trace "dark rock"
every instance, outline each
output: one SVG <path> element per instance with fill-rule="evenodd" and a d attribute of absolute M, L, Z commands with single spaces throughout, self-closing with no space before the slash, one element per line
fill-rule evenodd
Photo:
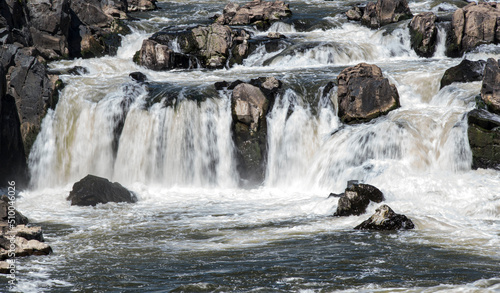
<path fill-rule="evenodd" d="M 497 114 L 500 114 L 500 66 L 498 61 L 490 57 L 485 64 L 483 80 L 481 91 L 481 97 L 487 106 L 490 111 Z"/>
<path fill-rule="evenodd" d="M 475 109 L 468 113 L 468 138 L 473 157 L 472 166 L 473 169 L 482 168 L 490 168 L 500 170 L 500 116 L 481 109 Z"/>
<path fill-rule="evenodd" d="M 7 196 L 3 195 L 0 199 L 0 223 L 9 223 L 9 200 Z M 23 215 L 18 211 L 15 208 L 13 211 L 14 214 L 14 218 L 11 217 L 10 219 L 14 219 L 14 223 L 10 222 L 15 226 L 20 225 L 27 225 L 29 222 L 28 218 Z M 12 217 L 12 211 L 11 213 L 10 217 L 11 215 Z"/>
<path fill-rule="evenodd" d="M 451 57 L 457 57 L 463 54 L 482 44 L 493 43 L 498 43 L 500 40 L 500 30 L 499 28 L 500 10 L 495 3 L 489 3 L 482 2 L 478 3 L 471 3 L 462 8 L 457 9 L 453 15 L 452 20 L 451 32 L 448 33 L 447 44 L 447 55 Z"/>
<path fill-rule="evenodd" d="M 378 28 L 385 25 L 401 21 L 413 17 L 406 0 L 378 0 L 376 3 L 372 2 L 367 3 L 364 8 L 357 6 L 350 10 L 346 14 L 349 20 L 361 20 L 362 24 L 371 28 Z"/>
<path fill-rule="evenodd" d="M 129 12 L 140 11 L 147 11 L 156 10 L 157 8 L 156 4 L 157 0 L 128 0 L 128 10 Z"/>
<path fill-rule="evenodd" d="M 235 3 L 231 2 L 225 6 L 222 14 L 215 21 L 221 24 L 236 25 L 245 25 L 254 24 L 260 29 L 265 29 L 269 27 L 271 23 L 291 16 L 292 13 L 288 4 L 286 4 L 282 1 L 269 2 L 267 1 L 255 0 L 240 6 Z"/>
<path fill-rule="evenodd" d="M 456 66 L 450 68 L 445 71 L 441 80 L 441 84 L 440 89 L 455 82 L 462 82 L 462 83 L 483 80 L 483 72 L 487 61 L 482 60 L 476 61 L 472 61 L 465 59 L 461 63 Z"/>
<path fill-rule="evenodd" d="M 144 73 L 140 72 L 133 72 L 129 74 L 129 77 L 133 80 L 139 82 L 143 82 L 147 81 L 147 77 Z"/>
<path fill-rule="evenodd" d="M 86 206 L 94 206 L 99 203 L 118 202 L 124 202 L 133 203 L 137 202 L 136 196 L 131 192 L 118 183 L 112 183 L 104 178 L 91 175 L 87 175 L 86 177 L 73 185 L 73 188 L 68 197 L 67 200 L 71 201 L 71 205 Z"/>
<path fill-rule="evenodd" d="M 349 185 L 339 199 L 337 209 L 333 216 L 341 216 L 360 215 L 366 212 L 366 209 L 371 201 L 379 203 L 383 201 L 384 199 L 383 193 L 377 188 L 371 185 L 355 183 L 353 181 L 352 185 Z"/>
<path fill-rule="evenodd" d="M 192 57 L 185 54 L 175 52 L 166 45 L 161 44 L 153 40 L 148 39 L 144 40 L 140 51 L 139 52 L 139 64 L 153 70 L 161 71 L 162 70 L 169 70 L 177 68 L 191 69 L 197 64 L 196 59 Z"/>
<path fill-rule="evenodd" d="M 396 214 L 388 205 L 383 205 L 376 209 L 376 213 L 353 229 L 360 230 L 391 230 L 410 229 L 414 229 L 414 225 L 412 221 L 404 215 L 400 214 Z"/>
<path fill-rule="evenodd" d="M 409 25 L 411 38 L 411 46 L 419 56 L 424 57 L 431 57 L 435 52 L 437 40 L 437 31 L 436 22 L 437 18 L 435 14 L 431 12 L 426 12 L 417 15 L 413 18 Z"/>
<path fill-rule="evenodd" d="M 377 66 L 364 63 L 344 69 L 338 76 L 338 115 L 343 122 L 350 124 L 370 121 L 395 109 L 400 107 L 399 96 L 396 87 L 390 84 L 387 78 L 383 77 L 381 69 Z"/>

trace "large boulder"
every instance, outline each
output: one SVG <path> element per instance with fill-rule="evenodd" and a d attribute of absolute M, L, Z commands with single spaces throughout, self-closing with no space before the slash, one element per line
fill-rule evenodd
<path fill-rule="evenodd" d="M 157 0 L 128 0 L 128 10 L 129 12 L 140 11 L 145 11 L 156 10 L 157 8 L 156 4 Z"/>
<path fill-rule="evenodd" d="M 259 28 L 264 29 L 270 26 L 271 23 L 288 17 L 292 15 L 289 5 L 284 3 L 283 1 L 279 1 L 271 2 L 259 0 L 255 0 L 241 6 L 233 2 L 231 2 L 225 6 L 222 14 L 215 21 L 221 24 L 236 25 L 247 25 L 251 24 L 255 25 Z"/>
<path fill-rule="evenodd" d="M 94 206 L 99 203 L 118 202 L 122 202 L 133 203 L 137 202 L 137 198 L 134 193 L 131 192 L 118 183 L 112 183 L 107 179 L 88 174 L 85 178 L 74 184 L 72 190 L 68 196 L 67 200 L 71 201 L 71 205 L 84 206 Z"/>
<path fill-rule="evenodd" d="M 410 229 L 414 229 L 415 225 L 411 220 L 404 215 L 400 214 L 396 214 L 388 205 L 383 205 L 376 209 L 376 213 L 353 229 L 360 230 L 391 230 Z"/>
<path fill-rule="evenodd" d="M 441 80 L 440 85 L 440 89 L 455 82 L 466 83 L 466 82 L 479 81 L 483 79 L 483 74 L 486 63 L 487 62 L 483 60 L 473 61 L 467 59 L 463 59 L 461 63 L 456 66 L 450 68 L 445 71 Z"/>
<path fill-rule="evenodd" d="M 379 0 L 376 2 L 368 2 L 365 7 L 361 6 L 357 6 L 346 12 L 348 19 L 358 21 L 360 20 L 362 24 L 371 28 L 378 28 L 385 25 L 401 21 L 412 17 L 411 11 L 406 0 Z"/>
<path fill-rule="evenodd" d="M 497 114 L 500 114 L 500 65 L 498 61 L 492 58 L 489 58 L 486 63 L 484 70 L 483 77 L 483 81 L 481 91 L 481 97 L 487 106 L 490 111 Z"/>
<path fill-rule="evenodd" d="M 367 184 L 353 183 L 355 184 L 351 184 L 346 188 L 344 193 L 340 195 L 336 212 L 335 211 L 334 216 L 343 216 L 360 215 L 366 212 L 366 208 L 367 208 L 371 201 L 378 203 L 382 202 L 384 199 L 384 195 L 379 189 L 374 186 Z"/>
<path fill-rule="evenodd" d="M 2 0 L 0 3 L 0 44 L 8 44 L 17 42 L 18 43 L 25 46 L 29 46 L 32 42 L 28 24 L 29 21 L 27 9 L 25 1 L 11 0 Z"/>
<path fill-rule="evenodd" d="M 447 44 L 447 55 L 453 57 L 461 56 L 464 53 L 482 44 L 493 43 L 498 43 L 500 40 L 500 27 L 498 22 L 500 21 L 500 10 L 496 2 L 481 2 L 477 3 L 471 3 L 464 7 L 456 10 L 453 15 L 451 25 L 451 31 L 448 35 Z"/>
<path fill-rule="evenodd" d="M 434 13 L 430 12 L 426 12 L 414 16 L 409 25 L 410 30 L 411 42 L 411 46 L 419 56 L 424 57 L 431 57 L 435 52 L 437 40 L 437 29 L 436 24 L 437 17 Z"/>
<path fill-rule="evenodd" d="M 244 58 L 248 55 L 248 44 L 249 34 L 244 30 L 231 29 L 228 25 L 222 25 L 217 23 L 207 26 L 199 26 L 195 28 L 183 31 L 171 31 L 156 33 L 151 38 L 144 40 L 140 51 L 138 51 L 134 60 L 138 64 L 154 70 L 166 70 L 176 68 L 193 68 L 199 63 L 202 67 L 209 68 L 223 68 L 228 64 L 241 63 Z"/>
<path fill-rule="evenodd" d="M 343 70 L 337 77 L 338 83 L 338 115 L 343 122 L 350 124 L 370 121 L 395 109 L 400 107 L 399 96 L 398 92 L 395 86 L 390 84 L 387 78 L 383 77 L 381 69 L 378 66 L 361 63 L 353 67 L 349 67 Z"/>
<path fill-rule="evenodd" d="M 472 168 L 476 169 L 479 168 L 490 168 L 500 170 L 500 116 L 494 114 L 482 109 L 475 109 L 468 113 L 468 138 L 472 153 Z"/>

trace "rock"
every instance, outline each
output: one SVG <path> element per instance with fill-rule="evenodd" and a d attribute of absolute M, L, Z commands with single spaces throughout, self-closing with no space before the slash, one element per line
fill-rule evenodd
<path fill-rule="evenodd" d="M 388 79 L 383 77 L 381 69 L 377 66 L 364 63 L 344 69 L 337 77 L 338 83 L 338 115 L 342 122 L 350 124 L 369 121 L 382 115 L 384 115 L 400 106 L 398 91 L 394 85 L 389 84 Z"/>
<path fill-rule="evenodd" d="M 246 25 L 253 24 L 261 29 L 265 29 L 269 27 L 271 23 L 291 16 L 292 14 L 288 4 L 286 4 L 282 1 L 269 2 L 267 1 L 255 0 L 240 6 L 235 3 L 231 2 L 225 6 L 222 14 L 215 21 L 221 24 L 236 25 Z"/>
<path fill-rule="evenodd" d="M 153 70 L 161 71 L 162 70 L 169 70 L 177 68 L 181 68 L 190 69 L 194 67 L 196 63 L 196 60 L 185 54 L 175 52 L 166 45 L 161 44 L 155 41 L 150 39 L 144 40 L 140 51 L 139 52 L 139 64 Z"/>
<path fill-rule="evenodd" d="M 360 230 L 391 230 L 410 229 L 414 229 L 414 225 L 412 221 L 404 215 L 400 214 L 396 214 L 388 205 L 383 205 L 376 209 L 376 213 L 353 229 Z"/>
<path fill-rule="evenodd" d="M 500 116 L 481 109 L 474 109 L 468 113 L 468 138 L 472 153 L 472 169 L 483 168 L 490 168 L 500 170 Z"/>
<path fill-rule="evenodd" d="M 133 80 L 141 83 L 147 81 L 147 77 L 144 73 L 140 72 L 133 72 L 129 74 L 129 77 Z"/>
<path fill-rule="evenodd" d="M 50 75 L 66 75 L 64 74 L 71 75 L 85 75 L 89 73 L 89 71 L 86 67 L 78 66 L 73 66 L 75 67 L 61 69 L 55 70 L 49 70 L 46 72 Z"/>
<path fill-rule="evenodd" d="M 269 32 L 267 36 L 268 38 L 273 39 L 280 39 L 285 38 L 287 37 L 282 34 L 278 32 Z"/>
<path fill-rule="evenodd" d="M 10 274 L 10 264 L 6 261 L 0 261 L 0 274 Z"/>
<path fill-rule="evenodd" d="M 157 8 L 156 4 L 157 0 L 128 0 L 128 10 L 129 12 L 140 11 L 147 11 L 156 10 Z"/>
<path fill-rule="evenodd" d="M 26 1 L 10 0 L 0 1 L 0 44 L 7 44 L 18 43 L 24 46 L 30 46 L 32 42 L 28 24 L 28 13 L 26 5 Z"/>
<path fill-rule="evenodd" d="M 135 194 L 131 192 L 118 183 L 112 183 L 104 178 L 91 175 L 88 175 L 84 178 L 74 184 L 72 190 L 68 196 L 67 200 L 71 201 L 71 205 L 86 206 L 94 206 L 99 203 L 118 202 L 136 203 L 137 201 Z"/>
<path fill-rule="evenodd" d="M 29 222 L 28 218 L 23 215 L 18 211 L 15 209 L 10 208 L 10 219 L 9 216 L 9 200 L 7 196 L 3 195 L 0 199 L 0 223 L 6 223 L 11 224 L 14 226 L 21 225 L 23 226 L 28 224 Z M 13 219 L 14 221 L 8 222 Z M 11 217 L 14 216 L 13 218 Z"/>
<path fill-rule="evenodd" d="M 339 196 L 334 194 L 335 197 L 340 197 L 338 203 L 337 209 L 333 216 L 341 216 L 360 215 L 366 212 L 366 209 L 371 201 L 378 203 L 382 202 L 384 199 L 383 193 L 377 188 L 371 185 L 365 184 L 354 183 L 348 186 L 343 194 L 339 195 Z"/>
<path fill-rule="evenodd" d="M 424 57 L 431 57 L 435 53 L 437 38 L 437 31 L 436 22 L 437 18 L 435 14 L 431 12 L 426 12 L 414 16 L 409 25 L 411 38 L 411 46 L 419 56 Z"/>
<path fill-rule="evenodd" d="M 21 237 L 27 240 L 36 240 L 40 242 L 44 242 L 44 239 L 41 227 L 27 227 L 26 225 L 22 224 L 18 224 L 15 228 L 11 229 L 9 235 L 14 235 L 17 237 Z"/>
<path fill-rule="evenodd" d="M 16 257 L 19 257 L 33 255 L 47 255 L 51 253 L 52 253 L 52 249 L 48 244 L 40 242 L 41 241 L 35 240 L 28 240 L 24 238 L 20 237 L 16 237 L 16 241 L 15 242 L 16 246 L 15 253 Z"/>
<path fill-rule="evenodd" d="M 487 106 L 490 111 L 497 114 L 500 114 L 500 66 L 498 61 L 493 59 L 494 58 L 489 58 L 486 63 L 484 70 L 483 81 L 481 91 L 481 97 Z"/>
<path fill-rule="evenodd" d="M 500 31 L 498 23 L 500 16 L 500 10 L 495 2 L 487 3 L 482 2 L 478 3 L 471 3 L 466 6 L 455 11 L 452 18 L 451 31 L 448 35 L 447 44 L 447 55 L 451 57 L 457 57 L 465 53 L 482 44 L 493 43 L 498 43 L 500 40 Z"/>
<path fill-rule="evenodd" d="M 456 66 L 450 68 L 445 71 L 441 80 L 440 85 L 440 89 L 455 82 L 460 82 L 462 83 L 475 81 L 479 81 L 483 79 L 483 73 L 486 63 L 484 60 L 472 61 L 465 59 L 460 63 Z"/>
<path fill-rule="evenodd" d="M 346 12 L 348 19 L 357 21 L 360 20 L 362 24 L 371 28 L 378 28 L 385 25 L 401 21 L 413 17 L 406 0 L 378 0 L 376 3 L 372 2 L 367 3 L 364 8 L 357 6 Z"/>

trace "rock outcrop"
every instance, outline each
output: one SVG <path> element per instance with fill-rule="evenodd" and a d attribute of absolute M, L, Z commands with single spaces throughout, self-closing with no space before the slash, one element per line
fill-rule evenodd
<path fill-rule="evenodd" d="M 195 28 L 183 31 L 173 31 L 161 32 L 154 34 L 151 38 L 144 40 L 141 50 L 136 53 L 135 62 L 150 69 L 157 70 L 167 70 L 177 68 L 195 68 L 198 64 L 203 67 L 208 68 L 224 68 L 226 64 L 231 65 L 235 63 L 241 63 L 248 53 L 248 40 L 251 36 L 244 30 L 231 29 L 229 26 L 216 23 L 208 26 L 199 26 Z"/>
<path fill-rule="evenodd" d="M 436 23 L 437 17 L 434 13 L 430 12 L 426 12 L 414 16 L 409 25 L 410 30 L 411 42 L 411 46 L 419 56 L 424 57 L 432 57 L 435 52 L 437 40 L 437 30 Z"/>
<path fill-rule="evenodd" d="M 145 11 L 156 10 L 157 8 L 156 4 L 157 0 L 127 0 L 128 6 L 128 10 L 129 12 L 140 11 Z"/>
<path fill-rule="evenodd" d="M 464 53 L 469 51 L 482 44 L 493 43 L 498 43 L 500 40 L 500 10 L 496 2 L 480 2 L 478 3 L 471 3 L 464 7 L 456 10 L 453 15 L 451 25 L 451 31 L 448 35 L 447 44 L 447 55 L 451 57 L 456 57 L 460 56 Z"/>
<path fill-rule="evenodd" d="M 370 121 L 395 109 L 400 107 L 399 96 L 398 92 L 395 86 L 390 84 L 387 78 L 383 77 L 381 69 L 377 66 L 364 63 L 344 69 L 337 77 L 338 83 L 338 115 L 342 122 L 350 124 Z"/>
<path fill-rule="evenodd" d="M 112 183 L 107 179 L 88 174 L 85 178 L 74 184 L 72 190 L 68 196 L 67 200 L 71 201 L 71 205 L 84 206 L 94 206 L 100 203 L 117 202 L 122 202 L 133 203 L 137 202 L 137 198 L 134 193 L 128 190 L 118 183 Z"/>
<path fill-rule="evenodd" d="M 367 184 L 362 184 L 358 183 L 350 182 L 344 193 L 339 196 L 338 204 L 336 212 L 335 211 L 334 216 L 343 216 L 360 215 L 366 212 L 366 208 L 367 208 L 371 201 L 378 203 L 382 202 L 384 199 L 384 195 L 379 189 L 374 186 Z"/>
<path fill-rule="evenodd" d="M 415 225 L 411 220 L 404 215 L 400 214 L 396 214 L 388 205 L 383 205 L 376 209 L 376 213 L 353 229 L 360 230 L 391 230 L 410 229 L 414 229 Z"/>
<path fill-rule="evenodd" d="M 257 0 L 253 1 L 240 6 L 239 4 L 232 2 L 226 5 L 222 14 L 216 20 L 217 23 L 231 25 L 254 25 L 261 29 L 265 29 L 269 27 L 271 23 L 288 17 L 292 15 L 289 5 L 279 0 L 272 2 Z"/>
<path fill-rule="evenodd" d="M 476 169 L 479 168 L 490 168 L 500 170 L 500 116 L 489 112 L 483 109 L 475 109 L 468 113 L 468 138 L 472 153 L 472 168 Z"/>
<path fill-rule="evenodd" d="M 466 83 L 466 82 L 479 81 L 483 79 L 483 74 L 486 63 L 487 62 L 483 60 L 473 61 L 465 59 L 460 63 L 456 66 L 450 68 L 445 71 L 441 80 L 440 85 L 440 89 L 455 82 Z"/>
<path fill-rule="evenodd" d="M 483 77 L 483 81 L 481 91 L 481 97 L 487 106 L 489 111 L 494 112 L 492 113 L 500 114 L 500 65 L 498 61 L 492 58 L 489 58 L 486 63 L 484 70 Z"/>
<path fill-rule="evenodd" d="M 388 24 L 398 22 L 412 17 L 411 11 L 406 0 L 379 0 L 376 2 L 369 2 L 364 6 L 357 6 L 346 12 L 346 15 L 349 20 L 361 21 L 362 24 L 368 27 L 376 29 Z"/>

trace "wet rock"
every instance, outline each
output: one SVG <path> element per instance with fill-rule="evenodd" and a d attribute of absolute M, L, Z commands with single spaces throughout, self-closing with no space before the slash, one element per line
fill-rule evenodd
<path fill-rule="evenodd" d="M 441 80 L 440 85 L 440 89 L 455 82 L 460 82 L 462 83 L 475 81 L 479 81 L 483 79 L 483 72 L 487 61 L 482 60 L 474 61 L 464 59 L 461 63 L 456 66 L 450 68 L 445 71 Z"/>
<path fill-rule="evenodd" d="M 390 84 L 387 78 L 383 77 L 381 69 L 378 66 L 361 63 L 355 66 L 347 68 L 342 71 L 337 78 L 338 82 L 338 115 L 342 122 L 350 124 L 369 121 L 382 115 L 384 115 L 400 106 L 398 91 L 395 86 Z"/>
<path fill-rule="evenodd" d="M 436 22 L 437 18 L 435 14 L 431 12 L 426 12 L 414 16 L 409 25 L 411 38 L 411 46 L 419 56 L 424 57 L 431 57 L 435 53 L 437 38 L 437 31 Z"/>
<path fill-rule="evenodd" d="M 94 206 L 99 203 L 118 202 L 122 202 L 133 203 L 137 202 L 137 198 L 134 193 L 131 192 L 118 183 L 112 183 L 107 179 L 91 175 L 88 175 L 84 178 L 74 184 L 72 190 L 68 196 L 67 200 L 71 201 L 71 205 L 86 206 Z"/>
<path fill-rule="evenodd" d="M 128 0 L 128 10 L 129 12 L 140 11 L 147 11 L 156 10 L 157 8 L 156 4 L 157 0 Z"/>
<path fill-rule="evenodd" d="M 388 205 L 383 205 L 376 209 L 376 213 L 353 229 L 360 230 L 391 230 L 410 229 L 414 229 L 414 223 L 408 218 L 404 215 L 400 214 L 396 214 Z"/>
<path fill-rule="evenodd" d="M 334 197 L 340 197 L 338 203 L 337 209 L 333 216 L 343 216 L 360 215 L 366 212 L 366 209 L 371 201 L 378 203 L 382 202 L 384 199 L 383 193 L 379 189 L 372 185 L 356 183 L 352 183 L 352 184 L 348 186 L 343 194 L 337 195 L 334 194 Z"/>
<path fill-rule="evenodd" d="M 165 70 L 169 70 L 173 69 L 178 68 L 190 69 L 194 67 L 197 60 L 185 54 L 174 52 L 169 46 L 161 44 L 153 40 L 148 39 L 144 40 L 140 51 L 139 52 L 138 63 L 143 66 L 150 69 L 160 71 Z"/>
<path fill-rule="evenodd" d="M 271 23 L 288 17 L 292 14 L 288 4 L 286 4 L 282 1 L 269 2 L 267 1 L 256 0 L 246 3 L 241 6 L 233 2 L 231 2 L 225 6 L 222 14 L 215 21 L 221 24 L 236 25 L 247 25 L 252 24 L 261 29 L 265 29 L 269 27 Z"/>
<path fill-rule="evenodd" d="M 144 73 L 140 72 L 133 72 L 129 74 L 129 77 L 133 80 L 139 82 L 143 82 L 147 81 L 147 77 Z"/>
<path fill-rule="evenodd" d="M 12 206 L 9 210 L 9 200 L 7 196 L 6 195 L 2 195 L 0 199 L 0 224 L 3 223 L 15 226 L 20 225 L 27 225 L 29 222 L 28 218 L 23 215 L 18 211 L 16 209 L 12 209 Z M 9 219 L 14 221 L 9 222 Z M 9 212 L 10 210 L 10 214 L 9 216 Z"/>
<path fill-rule="evenodd" d="M 385 25 L 401 21 L 413 17 L 406 0 L 379 0 L 376 2 L 368 2 L 365 7 L 359 6 L 354 7 L 346 13 L 348 19 L 357 21 L 360 20 L 362 24 L 371 28 L 378 28 Z"/>
<path fill-rule="evenodd" d="M 481 91 L 481 97 L 487 106 L 490 111 L 497 114 L 500 114 L 500 66 L 498 61 L 492 58 L 489 58 L 486 63 L 484 70 L 483 81 Z"/>
<path fill-rule="evenodd" d="M 269 32 L 267 36 L 268 38 L 273 39 L 278 39 L 285 38 L 287 37 L 282 34 L 278 32 Z"/>
<path fill-rule="evenodd" d="M 475 109 L 468 113 L 468 138 L 472 153 L 472 169 L 483 168 L 490 168 L 500 170 L 500 116 L 481 109 Z"/>
<path fill-rule="evenodd" d="M 451 57 L 457 57 L 482 44 L 493 43 L 498 43 L 500 40 L 500 31 L 498 23 L 500 18 L 500 10 L 495 2 L 487 3 L 481 2 L 479 3 L 471 3 L 466 6 L 455 11 L 452 18 L 451 31 L 448 35 L 447 42 L 447 55 Z"/>

